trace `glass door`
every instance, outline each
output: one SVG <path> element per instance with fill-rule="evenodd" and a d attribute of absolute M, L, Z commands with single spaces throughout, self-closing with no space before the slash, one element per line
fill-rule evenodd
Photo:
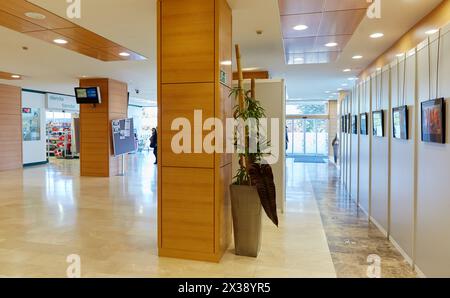
<path fill-rule="evenodd" d="M 287 119 L 287 135 L 288 139 L 287 154 L 289 156 L 300 156 L 304 155 L 311 156 L 328 156 L 328 120 L 318 119 Z"/>

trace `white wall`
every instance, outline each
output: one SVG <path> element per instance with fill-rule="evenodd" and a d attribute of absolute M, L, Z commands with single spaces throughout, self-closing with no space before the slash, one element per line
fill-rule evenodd
<path fill-rule="evenodd" d="M 40 141 L 31 141 L 23 142 L 23 162 L 25 165 L 28 164 L 38 163 L 47 161 L 46 150 L 46 113 L 46 103 L 45 105 L 46 98 L 45 94 L 27 92 L 25 90 L 22 94 L 22 108 L 40 108 L 41 124 L 41 137 Z"/>
<path fill-rule="evenodd" d="M 439 32 L 430 38 L 431 46 L 427 40 L 407 53 L 406 57 L 396 58 L 391 64 L 384 67 L 382 79 L 379 72 L 371 77 L 369 86 L 367 81 L 361 83 L 354 89 L 353 94 L 364 94 L 359 98 L 360 112 L 381 109 L 385 110 L 385 127 L 386 137 L 382 138 L 360 136 L 360 148 L 353 146 L 343 154 L 351 156 L 359 155 L 359 179 L 351 179 L 359 184 L 359 195 L 361 207 L 368 210 L 371 219 L 377 223 L 380 229 L 386 232 L 393 243 L 405 257 L 405 259 L 415 265 L 418 273 L 430 277 L 450 277 L 450 179 L 450 138 L 449 128 L 450 66 L 450 25 L 441 30 L 439 64 L 437 59 Z M 440 97 L 445 98 L 447 110 L 446 114 L 447 142 L 443 145 L 421 142 L 421 102 Z M 409 140 L 392 139 L 392 108 L 407 105 L 409 109 Z M 381 92 L 381 102 L 375 100 Z M 436 83 L 438 77 L 439 87 L 436 93 Z M 368 92 L 368 86 L 372 88 L 372 92 Z M 359 92 L 362 87 L 365 91 Z M 344 159 L 344 163 L 350 162 Z"/>

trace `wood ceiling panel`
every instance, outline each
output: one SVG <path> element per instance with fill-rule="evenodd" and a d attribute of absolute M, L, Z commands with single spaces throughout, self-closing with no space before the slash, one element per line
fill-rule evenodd
<path fill-rule="evenodd" d="M 10 14 L 0 10 L 0 26 L 2 26 L 8 28 L 12 30 L 17 31 L 22 33 L 31 31 L 44 30 L 44 28 L 27 21 L 23 19 Z"/>
<path fill-rule="evenodd" d="M 369 7 L 370 3 L 369 3 L 365 0 L 326 0 L 325 3 L 324 11 L 332 11 L 345 10 L 362 9 L 366 9 Z"/>
<path fill-rule="evenodd" d="M 20 80 L 22 79 L 22 75 L 20 78 L 13 78 L 12 76 L 17 74 L 10 73 L 8 72 L 4 72 L 0 71 L 0 79 L 5 80 Z"/>
<path fill-rule="evenodd" d="M 279 0 L 280 13 L 281 15 L 304 14 L 315 13 L 322 12 L 325 0 Z"/>
<path fill-rule="evenodd" d="M 324 12 L 318 35 L 318 36 L 333 35 L 340 35 L 353 34 L 356 29 L 366 14 L 366 10 L 363 9 L 359 10 L 340 11 L 330 12 Z"/>
<path fill-rule="evenodd" d="M 307 14 L 297 15 L 281 16 L 282 31 L 284 36 L 282 37 L 287 38 L 310 37 L 315 37 L 319 31 L 320 23 L 321 23 L 322 13 L 315 14 Z M 292 28 L 300 24 L 308 26 L 308 29 L 301 31 L 297 31 Z"/>
<path fill-rule="evenodd" d="M 71 22 L 52 13 L 42 8 L 27 1 L 23 0 L 0 0 L 0 10 L 1 10 L 15 16 L 26 20 L 32 23 L 45 28 L 50 29 L 67 28 L 76 27 L 76 25 Z M 42 14 L 46 16 L 46 18 L 42 20 L 32 19 L 24 15 L 28 12 L 32 12 Z"/>

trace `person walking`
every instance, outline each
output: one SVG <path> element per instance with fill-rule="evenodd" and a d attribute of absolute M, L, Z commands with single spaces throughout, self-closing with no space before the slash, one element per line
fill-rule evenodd
<path fill-rule="evenodd" d="M 337 133 L 335 137 L 332 142 L 332 143 L 334 154 L 334 160 L 335 164 L 337 164 L 339 151 L 339 140 L 337 135 Z"/>
<path fill-rule="evenodd" d="M 150 148 L 153 148 L 153 152 L 155 156 L 155 163 L 153 164 L 157 164 L 157 130 L 156 128 L 152 128 L 152 134 L 150 138 Z"/>

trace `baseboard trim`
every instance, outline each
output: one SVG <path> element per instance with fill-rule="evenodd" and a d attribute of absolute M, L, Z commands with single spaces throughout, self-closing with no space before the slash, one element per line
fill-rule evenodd
<path fill-rule="evenodd" d="M 370 219 L 370 220 L 380 231 L 386 238 L 388 237 L 388 233 L 385 229 L 376 219 L 371 216 Z"/>
<path fill-rule="evenodd" d="M 408 255 L 398 243 L 391 235 L 389 238 L 389 240 L 400 253 L 404 258 L 406 262 L 412 266 L 413 266 L 413 262 L 412 258 Z"/>
<path fill-rule="evenodd" d="M 24 168 L 36 166 L 48 164 L 49 162 L 49 160 L 46 160 L 46 161 L 31 163 L 23 164 L 23 166 Z"/>

